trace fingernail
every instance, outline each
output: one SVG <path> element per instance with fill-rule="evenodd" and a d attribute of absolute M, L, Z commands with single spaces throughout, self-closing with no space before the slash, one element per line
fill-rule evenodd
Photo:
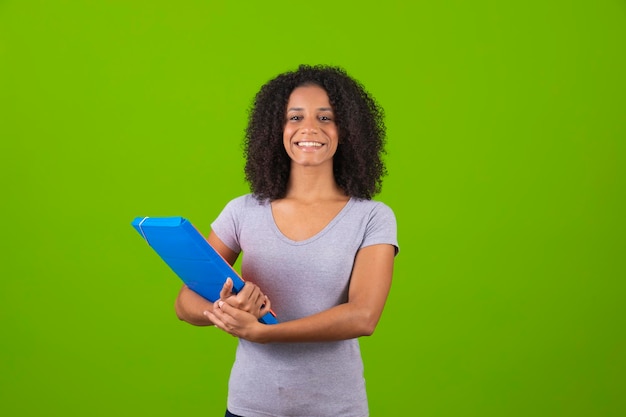
<path fill-rule="evenodd" d="M 219 300 L 218 303 L 218 307 L 221 309 L 224 303 L 222 300 Z"/>

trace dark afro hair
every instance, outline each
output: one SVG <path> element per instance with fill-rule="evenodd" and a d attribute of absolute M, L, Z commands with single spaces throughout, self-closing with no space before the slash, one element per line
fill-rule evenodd
<path fill-rule="evenodd" d="M 340 142 L 333 160 L 335 181 L 348 196 L 368 200 L 381 191 L 382 177 L 387 173 L 382 157 L 384 149 L 386 131 L 383 119 L 383 110 L 358 81 L 350 77 L 342 68 L 323 65 L 310 66 L 301 64 L 297 70 L 281 74 L 267 82 L 256 95 L 250 109 L 243 147 L 246 161 L 245 168 L 245 176 L 255 197 L 260 201 L 280 199 L 285 196 L 290 170 L 290 161 L 283 144 L 283 130 L 286 120 L 286 108 L 290 95 L 295 88 L 305 85 L 318 85 L 327 92 L 334 114 Z"/>

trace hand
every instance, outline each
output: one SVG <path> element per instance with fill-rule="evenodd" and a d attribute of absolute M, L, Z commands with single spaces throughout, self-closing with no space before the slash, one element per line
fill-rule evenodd
<path fill-rule="evenodd" d="M 248 312 L 236 308 L 224 301 L 219 300 L 213 304 L 213 309 L 204 311 L 204 315 L 217 327 L 233 336 L 245 339 L 251 341 L 255 342 L 255 336 L 265 325 L 260 323 L 254 315 Z"/>
<path fill-rule="evenodd" d="M 231 306 L 243 311 L 250 313 L 258 319 L 271 310 L 271 303 L 268 297 L 262 293 L 259 287 L 250 282 L 246 282 L 241 291 L 237 294 L 232 294 L 233 282 L 231 278 L 228 277 L 220 293 L 220 300 L 227 303 Z"/>

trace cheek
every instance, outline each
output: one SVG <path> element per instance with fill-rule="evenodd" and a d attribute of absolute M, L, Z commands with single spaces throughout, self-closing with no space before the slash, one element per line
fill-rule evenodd
<path fill-rule="evenodd" d="M 288 140 L 293 134 L 294 133 L 293 131 L 294 129 L 288 126 L 285 126 L 283 129 L 283 138 L 284 140 Z"/>
<path fill-rule="evenodd" d="M 286 130 L 285 130 L 283 134 L 283 146 L 285 150 L 289 153 L 291 149 L 291 133 Z"/>

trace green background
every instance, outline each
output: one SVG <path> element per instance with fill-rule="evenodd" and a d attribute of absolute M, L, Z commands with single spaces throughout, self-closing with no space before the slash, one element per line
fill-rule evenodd
<path fill-rule="evenodd" d="M 180 283 L 129 225 L 134 216 L 184 215 L 205 232 L 226 201 L 249 190 L 243 179 L 241 145 L 248 107 L 258 88 L 270 78 L 301 63 L 341 65 L 370 90 L 387 112 L 389 174 L 379 197 L 396 211 L 401 249 L 389 300 L 376 334 L 361 340 L 372 416 L 404 415 L 427 416 L 623 416 L 626 412 L 625 297 L 626 259 L 626 3 L 617 0 L 499 1 L 366 2 L 88 1 L 0 1 L 0 156 L 3 224 L 0 290 L 0 415 L 154 416 L 223 415 L 226 385 L 236 340 L 212 328 L 196 328 L 176 320 L 173 305 Z"/>

